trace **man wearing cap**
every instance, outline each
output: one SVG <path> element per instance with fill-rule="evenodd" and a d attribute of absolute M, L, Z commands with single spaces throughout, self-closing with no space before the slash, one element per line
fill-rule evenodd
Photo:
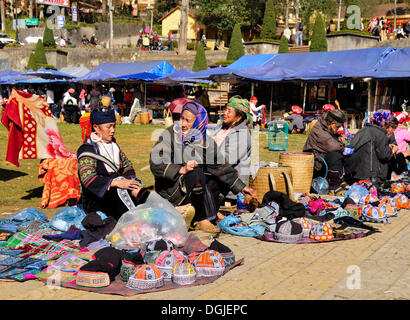
<path fill-rule="evenodd" d="M 258 100 L 255 96 L 252 96 L 249 101 L 251 114 L 252 114 L 252 122 L 254 127 L 258 122 L 260 119 L 260 115 L 261 109 L 263 113 L 263 108 L 267 107 L 265 105 L 261 105 L 258 107 L 256 107 Z"/>
<path fill-rule="evenodd" d="M 344 149 L 347 145 L 346 140 L 341 136 L 337 132 L 346 120 L 345 114 L 340 110 L 329 110 L 316 122 L 311 131 L 304 146 L 303 151 L 313 153 L 315 157 L 320 157 L 325 160 L 328 168 L 328 173 L 329 189 L 335 192 L 335 194 L 340 193 L 349 186 L 343 181 L 344 173 L 344 163 L 343 155 Z M 315 159 L 315 172 L 314 176 L 325 176 L 323 161 L 319 159 Z"/>
<path fill-rule="evenodd" d="M 90 136 L 77 151 L 78 165 L 78 169 L 81 186 L 82 196 L 80 201 L 86 213 L 93 213 L 100 211 L 118 220 L 122 214 L 140 204 L 145 202 L 150 192 L 143 188 L 140 180 L 136 178 L 135 172 L 131 163 L 116 142 L 114 137 L 116 120 L 114 109 L 106 112 L 100 111 L 92 111 L 90 117 L 90 122 L 92 126 L 92 131 Z"/>

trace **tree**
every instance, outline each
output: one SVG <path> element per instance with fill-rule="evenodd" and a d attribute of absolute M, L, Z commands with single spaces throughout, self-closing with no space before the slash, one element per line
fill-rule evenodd
<path fill-rule="evenodd" d="M 248 0 L 194 0 L 195 15 L 199 23 L 208 26 L 212 26 L 223 32 L 224 31 L 232 31 L 236 23 L 244 24 L 250 20 L 251 12 L 249 8 Z"/>
<path fill-rule="evenodd" d="M 46 57 L 44 48 L 43 43 L 41 40 L 38 40 L 35 50 L 34 55 L 35 56 L 34 59 L 36 67 L 38 67 L 41 65 L 47 65 L 47 59 Z"/>
<path fill-rule="evenodd" d="M 286 37 L 283 34 L 280 40 L 280 45 L 278 51 L 278 53 L 288 53 L 289 51 L 288 41 Z"/>
<path fill-rule="evenodd" d="M 313 28 L 312 38 L 311 40 L 310 51 L 312 52 L 316 52 L 327 51 L 327 47 L 326 30 L 324 22 L 322 15 L 319 12 L 316 16 L 316 19 Z"/>
<path fill-rule="evenodd" d="M 180 24 L 179 37 L 178 50 L 179 54 L 185 54 L 187 49 L 187 34 L 188 20 L 189 0 L 182 0 L 181 9 L 181 15 Z"/>
<path fill-rule="evenodd" d="M 27 65 L 26 70 L 31 70 L 29 69 L 36 70 L 38 69 L 35 62 L 35 55 L 33 51 L 30 55 L 29 60 Z"/>
<path fill-rule="evenodd" d="M 0 11 L 1 19 L 1 28 L 2 32 L 5 32 L 6 28 L 5 19 L 5 10 L 4 1 L 0 1 L 0 9 L 1 13 Z"/>
<path fill-rule="evenodd" d="M 236 60 L 244 55 L 244 49 L 242 41 L 241 26 L 238 22 L 234 27 L 231 38 L 226 60 Z"/>
<path fill-rule="evenodd" d="M 276 19 L 275 10 L 273 2 L 273 0 L 267 0 L 266 4 L 263 21 L 262 30 L 260 36 L 263 39 L 274 39 L 276 36 Z"/>
<path fill-rule="evenodd" d="M 202 43 L 198 43 L 197 45 L 196 54 L 193 67 L 192 70 L 193 71 L 197 72 L 198 71 L 205 70 L 208 68 L 206 59 L 204 47 L 203 47 Z"/>
<path fill-rule="evenodd" d="M 43 43 L 44 47 L 49 48 L 56 48 L 56 45 L 53 32 L 50 28 L 48 28 L 47 24 L 46 24 L 43 35 Z"/>

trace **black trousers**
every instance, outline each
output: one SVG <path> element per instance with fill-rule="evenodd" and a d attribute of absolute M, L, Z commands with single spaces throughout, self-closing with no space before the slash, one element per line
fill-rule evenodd
<path fill-rule="evenodd" d="M 65 105 L 64 108 L 64 119 L 67 123 L 71 123 L 78 124 L 79 122 L 79 107 L 74 105 Z"/>
<path fill-rule="evenodd" d="M 397 153 L 399 154 L 395 154 L 391 159 L 389 163 L 388 170 L 388 177 L 386 178 L 390 179 L 391 177 L 392 172 L 394 172 L 399 175 L 403 173 L 405 171 L 407 171 L 407 166 L 406 159 L 402 153 Z"/>
<path fill-rule="evenodd" d="M 195 215 L 193 219 L 193 222 L 201 221 L 207 219 L 211 221 L 216 219 L 219 208 L 222 204 L 226 195 L 229 191 L 229 187 L 223 186 L 217 178 L 213 176 L 204 174 L 204 172 L 202 168 L 197 167 L 192 171 L 188 173 L 184 176 L 184 182 L 186 187 L 187 197 L 183 204 L 191 203 L 195 209 Z"/>

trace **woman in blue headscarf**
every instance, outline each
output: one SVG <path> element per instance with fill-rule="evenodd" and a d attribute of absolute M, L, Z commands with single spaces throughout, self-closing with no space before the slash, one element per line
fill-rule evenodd
<path fill-rule="evenodd" d="M 195 215 L 192 222 L 192 227 L 208 232 L 219 232 L 218 227 L 212 223 L 216 220 L 219 208 L 228 192 L 232 191 L 235 195 L 241 192 L 256 197 L 255 191 L 243 183 L 239 178 L 238 172 L 230 165 L 218 151 L 215 141 L 206 133 L 208 122 L 208 116 L 204 107 L 196 102 L 187 102 L 182 109 L 180 119 L 162 133 L 152 151 L 150 158 L 150 167 L 155 179 L 155 191 L 176 206 L 180 206 L 191 203 L 195 210 Z"/>

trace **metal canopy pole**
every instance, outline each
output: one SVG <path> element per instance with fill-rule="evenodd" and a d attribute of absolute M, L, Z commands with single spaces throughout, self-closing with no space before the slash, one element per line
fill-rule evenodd
<path fill-rule="evenodd" d="M 307 84 L 305 81 L 304 86 L 304 90 L 303 105 L 303 114 L 305 111 L 306 102 L 307 90 Z"/>

